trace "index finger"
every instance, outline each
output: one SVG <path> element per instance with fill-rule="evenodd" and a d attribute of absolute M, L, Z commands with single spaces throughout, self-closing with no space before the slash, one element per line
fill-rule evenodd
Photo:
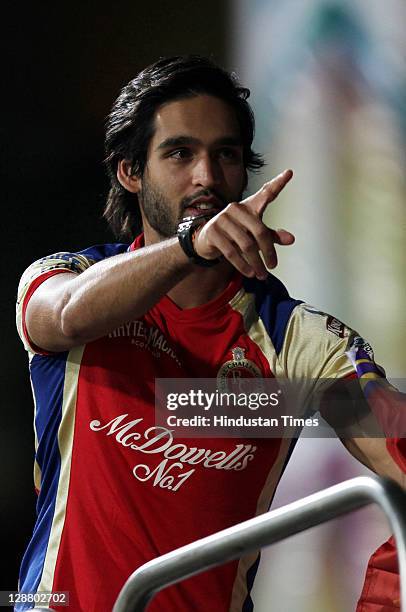
<path fill-rule="evenodd" d="M 263 185 L 256 193 L 243 200 L 241 204 L 247 205 L 254 212 L 261 217 L 267 205 L 275 199 L 291 179 L 293 175 L 293 171 L 291 169 L 287 169 L 271 180 Z"/>

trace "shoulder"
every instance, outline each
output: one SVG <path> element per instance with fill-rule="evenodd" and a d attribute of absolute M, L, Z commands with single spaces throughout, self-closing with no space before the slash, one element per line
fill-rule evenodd
<path fill-rule="evenodd" d="M 78 255 L 92 260 L 95 262 L 116 255 L 126 252 L 130 249 L 130 245 L 126 243 L 110 243 L 104 244 L 94 245 L 85 249 L 85 250 L 79 252 Z"/>
<path fill-rule="evenodd" d="M 272 342 L 282 371 L 287 377 L 310 377 L 308 378 L 346 376 L 355 371 L 346 353 L 358 334 L 350 327 L 332 315 L 316 307 L 290 296 L 288 291 L 282 282 L 271 273 L 265 282 L 248 279 L 244 281 L 245 292 L 253 294 L 258 315 L 261 319 Z"/>
<path fill-rule="evenodd" d="M 332 315 L 306 303 L 301 303 L 293 311 L 288 323 L 281 354 L 286 370 L 292 375 L 301 377 L 318 378 L 333 378 L 351 375 L 354 371 L 353 365 L 348 356 L 348 350 L 358 335 L 356 331 Z"/>
<path fill-rule="evenodd" d="M 110 244 L 95 245 L 77 252 L 61 251 L 47 255 L 35 261 L 26 269 L 22 275 L 19 283 L 17 295 L 16 314 L 17 328 L 27 350 L 29 350 L 30 346 L 25 331 L 25 311 L 30 299 L 39 286 L 49 278 L 62 273 L 68 273 L 79 274 L 83 272 L 95 263 L 107 258 L 127 251 L 129 248 L 129 244 L 114 243 Z"/>
<path fill-rule="evenodd" d="M 270 273 L 265 282 L 254 279 L 244 279 L 243 284 L 246 293 L 253 294 L 255 302 L 256 311 L 261 319 L 271 339 L 277 353 L 279 353 L 283 344 L 288 323 L 293 313 L 302 302 L 302 301 L 291 297 L 283 283 L 278 278 Z"/>
<path fill-rule="evenodd" d="M 351 336 L 355 333 L 350 327 L 332 315 L 310 304 L 302 302 L 295 311 L 292 319 L 291 324 L 297 333 L 301 333 L 311 337 L 315 335 L 324 337 L 328 343 L 333 344 Z"/>
<path fill-rule="evenodd" d="M 30 267 L 35 265 L 39 266 L 48 267 L 51 261 L 54 264 L 58 263 L 62 267 L 70 267 L 74 271 L 80 272 L 94 263 L 104 259 L 124 252 L 129 249 L 129 245 L 120 243 L 111 243 L 107 244 L 100 244 L 91 246 L 83 250 L 75 252 L 65 251 L 61 251 L 47 255 L 35 261 Z"/>
<path fill-rule="evenodd" d="M 30 264 L 23 274 L 20 281 L 20 287 L 25 285 L 33 279 L 43 274 L 48 274 L 55 270 L 55 274 L 59 270 L 80 273 L 95 263 L 111 256 L 125 252 L 130 246 L 126 244 L 114 243 L 112 244 L 95 245 L 77 252 L 61 251 L 47 255 L 37 260 Z"/>

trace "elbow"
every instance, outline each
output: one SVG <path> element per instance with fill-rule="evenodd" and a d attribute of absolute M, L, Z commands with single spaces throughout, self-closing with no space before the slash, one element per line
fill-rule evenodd
<path fill-rule="evenodd" d="M 59 314 L 58 317 L 60 324 L 61 333 L 65 340 L 74 346 L 83 342 L 83 325 L 82 318 L 79 314 L 78 309 L 69 293 L 63 297 L 61 304 L 58 309 Z"/>

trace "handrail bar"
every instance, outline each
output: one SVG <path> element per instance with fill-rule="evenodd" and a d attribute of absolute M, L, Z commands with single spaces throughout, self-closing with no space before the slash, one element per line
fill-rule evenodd
<path fill-rule="evenodd" d="M 289 504 L 218 532 L 172 551 L 146 563 L 133 572 L 122 587 L 112 612 L 143 612 L 154 594 L 163 588 L 210 568 L 241 557 L 246 553 L 254 551 L 339 516 L 355 510 L 374 502 L 379 505 L 385 514 L 395 537 L 399 564 L 401 600 L 401 611 L 406 612 L 406 493 L 395 483 L 387 479 L 367 476 L 354 478 L 335 485 Z"/>

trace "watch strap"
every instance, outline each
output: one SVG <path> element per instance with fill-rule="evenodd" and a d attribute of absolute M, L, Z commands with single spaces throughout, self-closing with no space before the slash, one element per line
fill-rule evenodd
<path fill-rule="evenodd" d="M 198 229 L 204 225 L 212 217 L 208 215 L 200 215 L 193 217 L 186 217 L 179 223 L 177 233 L 180 245 L 185 253 L 194 263 L 203 267 L 210 267 L 220 263 L 220 258 L 210 259 L 203 258 L 197 254 L 194 248 L 194 238 Z"/>

